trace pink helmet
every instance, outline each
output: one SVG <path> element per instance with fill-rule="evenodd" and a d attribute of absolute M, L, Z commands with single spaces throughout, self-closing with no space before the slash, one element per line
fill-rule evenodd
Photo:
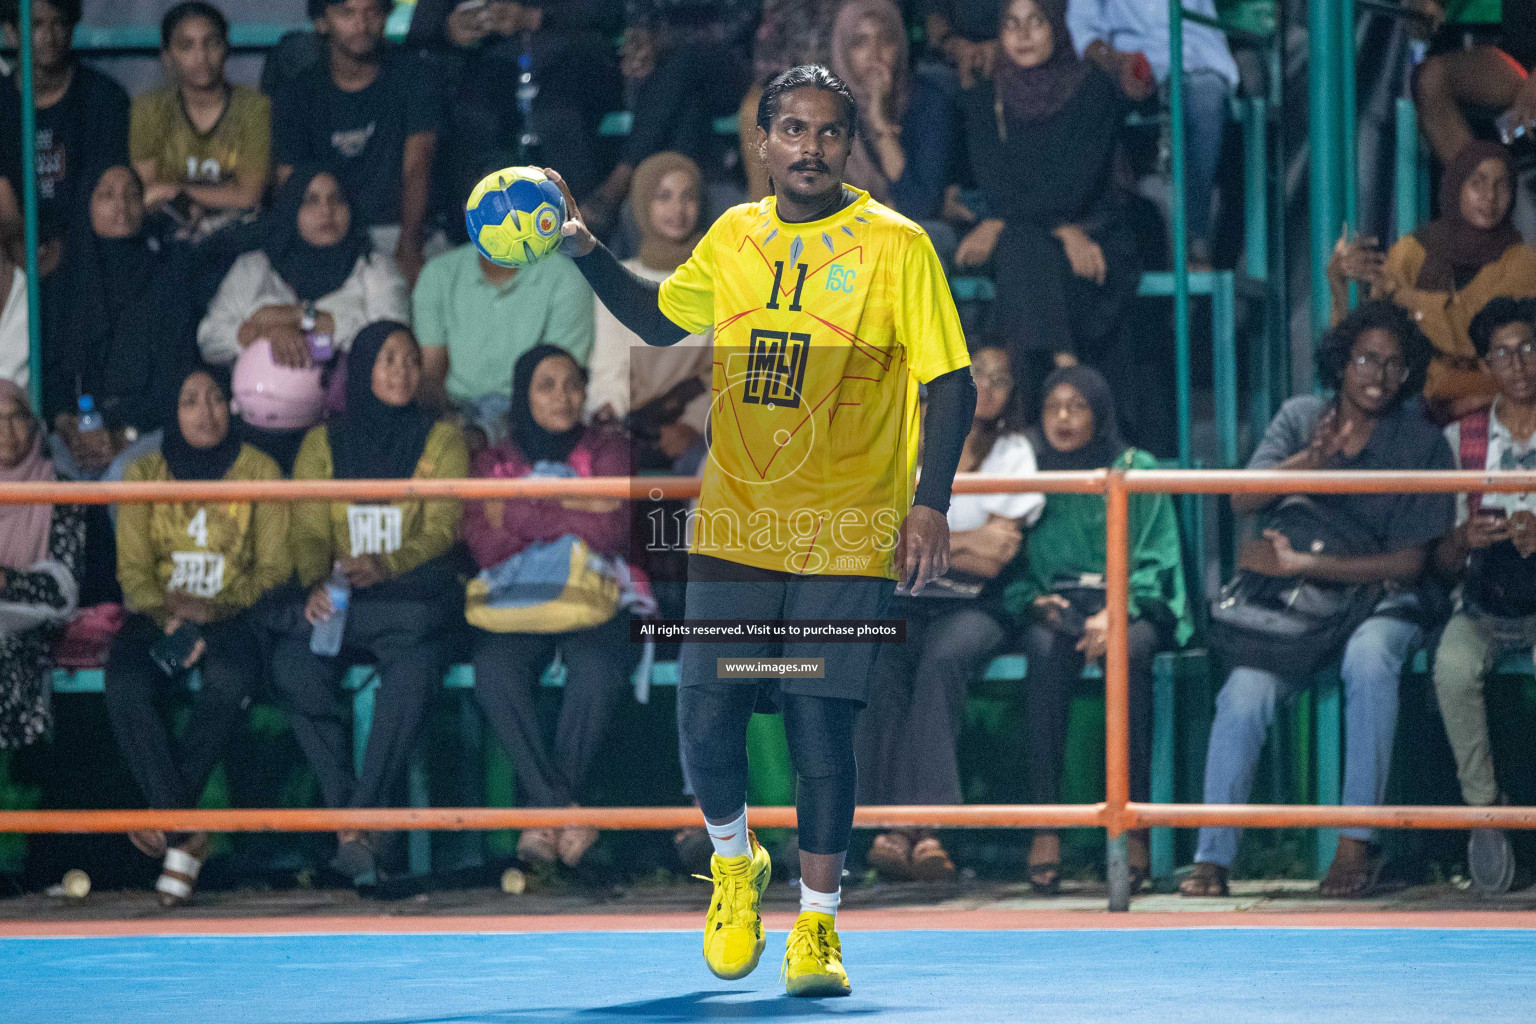
<path fill-rule="evenodd" d="M 242 351 L 234 366 L 232 381 L 234 405 L 240 416 L 250 425 L 269 430 L 306 429 L 320 423 L 323 401 L 320 369 L 317 365 L 302 369 L 282 366 L 274 361 L 270 344 L 266 338 L 259 338 Z"/>

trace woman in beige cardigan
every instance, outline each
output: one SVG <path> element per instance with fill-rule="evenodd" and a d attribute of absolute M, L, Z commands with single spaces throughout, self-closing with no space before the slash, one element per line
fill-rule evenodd
<path fill-rule="evenodd" d="M 1370 239 L 1338 242 L 1328 268 L 1335 324 L 1348 311 L 1347 286 L 1350 279 L 1370 285 L 1370 298 L 1385 298 L 1408 310 L 1435 349 L 1423 394 L 1430 413 L 1439 422 L 1449 422 L 1491 403 L 1496 391 L 1493 379 L 1477 358 L 1469 333 L 1472 320 L 1492 297 L 1536 298 L 1536 250 L 1525 244 L 1510 221 L 1514 180 L 1512 160 L 1505 148 L 1493 142 L 1473 141 L 1446 165 L 1440 188 L 1440 216 L 1411 235 L 1401 237 L 1384 256 Z"/>

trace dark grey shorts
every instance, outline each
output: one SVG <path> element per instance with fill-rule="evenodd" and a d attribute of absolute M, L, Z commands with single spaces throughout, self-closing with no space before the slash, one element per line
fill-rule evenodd
<path fill-rule="evenodd" d="M 689 554 L 685 617 L 690 620 L 784 620 L 883 619 L 896 587 L 893 580 L 855 576 L 801 575 L 752 567 L 705 555 Z M 822 658 L 825 666 L 825 679 L 790 678 L 774 681 L 742 678 L 741 685 L 758 685 L 766 691 L 840 698 L 867 703 L 878 643 L 787 642 L 770 640 L 717 643 L 683 643 L 680 658 L 680 684 L 686 686 L 718 682 L 717 658 Z"/>

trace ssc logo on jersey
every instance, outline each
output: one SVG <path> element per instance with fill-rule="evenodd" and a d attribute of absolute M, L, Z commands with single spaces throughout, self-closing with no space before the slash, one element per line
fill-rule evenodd
<path fill-rule="evenodd" d="M 829 269 L 826 287 L 827 291 L 840 291 L 846 294 L 852 294 L 854 290 L 855 279 L 857 271 L 852 268 L 845 267 L 840 264 L 832 264 Z"/>
<path fill-rule="evenodd" d="M 554 233 L 558 226 L 556 212 L 551 208 L 547 206 L 539 211 L 536 221 L 536 229 L 541 236 L 550 237 Z"/>

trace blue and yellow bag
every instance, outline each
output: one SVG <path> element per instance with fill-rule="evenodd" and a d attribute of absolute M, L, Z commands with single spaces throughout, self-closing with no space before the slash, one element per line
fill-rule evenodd
<path fill-rule="evenodd" d="M 467 586 L 465 616 L 470 625 L 496 633 L 561 633 L 591 628 L 609 621 L 617 611 L 621 584 L 610 560 L 596 553 L 581 539 L 569 533 L 552 542 L 534 544 L 493 567 L 481 571 Z"/>

